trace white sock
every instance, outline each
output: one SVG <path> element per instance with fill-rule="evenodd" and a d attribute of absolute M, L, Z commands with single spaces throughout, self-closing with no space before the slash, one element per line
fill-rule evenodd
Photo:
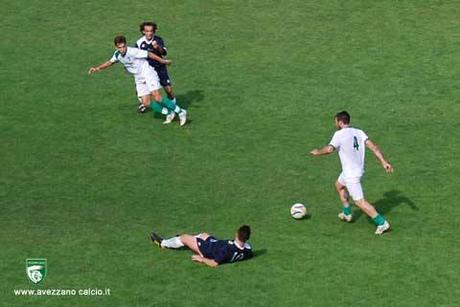
<path fill-rule="evenodd" d="M 180 248 L 184 246 L 184 245 L 181 241 L 179 236 L 178 236 L 167 239 L 162 240 L 161 245 L 162 247 L 171 248 Z"/>

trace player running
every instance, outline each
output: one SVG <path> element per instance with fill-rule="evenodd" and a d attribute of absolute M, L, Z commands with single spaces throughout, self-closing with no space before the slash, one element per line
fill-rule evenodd
<path fill-rule="evenodd" d="M 161 58 L 150 52 L 136 48 L 128 47 L 124 36 L 118 36 L 114 38 L 114 43 L 117 49 L 114 53 L 111 59 L 103 63 L 96 67 L 91 67 L 88 72 L 89 74 L 94 73 L 112 66 L 114 64 L 119 62 L 123 64 L 127 72 L 131 73 L 134 77 L 137 93 L 142 99 L 143 105 L 152 109 L 156 112 L 166 115 L 166 119 L 164 124 L 168 124 L 172 122 L 177 112 L 179 116 L 181 126 L 185 125 L 186 121 L 186 111 L 175 104 L 166 98 L 163 98 L 159 92 L 160 87 L 157 73 L 147 62 L 146 58 L 154 59 L 166 65 L 170 65 L 172 61 Z M 151 103 L 151 98 L 155 101 Z"/>
<path fill-rule="evenodd" d="M 136 44 L 137 48 L 151 52 L 161 58 L 167 55 L 167 49 L 162 38 L 156 35 L 157 25 L 153 22 L 144 22 L 139 26 L 140 32 L 144 35 L 138 39 Z M 160 84 L 164 89 L 168 97 L 172 102 L 176 103 L 176 99 L 173 90 L 170 78 L 168 74 L 167 66 L 160 61 L 153 59 L 148 59 L 149 64 L 153 67 L 159 76 Z M 140 112 L 144 112 L 143 111 L 140 107 Z"/>
<path fill-rule="evenodd" d="M 335 132 L 328 146 L 318 149 L 313 149 L 310 153 L 315 156 L 330 154 L 337 149 L 342 167 L 342 172 L 335 183 L 338 194 L 343 205 L 343 210 L 338 216 L 342 221 L 352 222 L 352 213 L 349 201 L 349 194 L 357 206 L 369 216 L 372 218 L 377 227 L 375 234 L 381 234 L 390 229 L 390 225 L 383 216 L 379 214 L 371 204 L 365 200 L 361 184 L 361 178 L 364 173 L 365 146 L 371 150 L 380 162 L 382 166 L 387 173 L 393 172 L 393 167 L 384 157 L 377 145 L 373 143 L 363 131 L 349 126 L 350 120 L 349 112 L 343 111 L 335 115 L 335 124 L 338 130 Z"/>
<path fill-rule="evenodd" d="M 226 263 L 231 263 L 248 259 L 254 256 L 253 255 L 251 245 L 247 242 L 250 238 L 251 230 L 248 225 L 242 225 L 237 231 L 234 240 L 220 240 L 206 233 L 201 233 L 197 235 L 184 234 L 173 237 L 169 239 L 163 239 L 154 232 L 151 233 L 151 240 L 161 248 L 179 249 L 185 246 L 194 252 L 191 260 L 213 267 Z"/>

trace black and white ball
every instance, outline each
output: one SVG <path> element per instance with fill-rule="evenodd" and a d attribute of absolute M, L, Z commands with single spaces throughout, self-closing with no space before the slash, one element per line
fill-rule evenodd
<path fill-rule="evenodd" d="M 307 213 L 307 210 L 305 205 L 300 203 L 296 203 L 291 207 L 290 212 L 291 216 L 295 219 L 301 219 L 305 217 Z"/>

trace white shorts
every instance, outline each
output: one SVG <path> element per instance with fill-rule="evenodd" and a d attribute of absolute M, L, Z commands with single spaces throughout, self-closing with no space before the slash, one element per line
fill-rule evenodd
<path fill-rule="evenodd" d="M 150 95 L 152 91 L 154 91 L 160 89 L 161 87 L 158 76 L 156 72 L 153 68 L 149 66 L 152 69 L 147 69 L 143 74 L 139 76 L 135 75 L 135 80 L 137 95 L 139 97 Z"/>
<path fill-rule="evenodd" d="M 347 187 L 348 192 L 354 201 L 356 201 L 360 200 L 364 198 L 362 187 L 360 181 L 361 177 L 351 177 L 345 178 L 342 172 L 338 177 L 337 181 L 341 184 Z"/>

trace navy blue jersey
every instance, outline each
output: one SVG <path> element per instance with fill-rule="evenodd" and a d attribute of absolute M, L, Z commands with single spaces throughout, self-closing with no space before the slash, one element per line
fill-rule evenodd
<path fill-rule="evenodd" d="M 236 262 L 251 258 L 253 255 L 251 247 L 248 243 L 245 243 L 243 247 L 239 247 L 233 240 L 219 240 L 214 237 L 210 236 L 205 240 L 201 239 L 202 238 L 197 238 L 197 244 L 199 249 L 205 258 L 212 259 L 219 264 Z"/>
<path fill-rule="evenodd" d="M 160 57 L 166 56 L 167 52 L 167 48 L 165 47 L 163 39 L 161 37 L 154 35 L 151 41 L 147 40 L 144 36 L 139 39 L 138 40 L 136 44 L 137 48 L 141 49 L 146 50 L 155 54 Z M 149 64 L 155 68 L 155 69 L 160 68 L 166 68 L 166 64 L 162 64 L 157 61 L 150 59 L 148 59 Z M 153 41 L 157 41 L 156 42 L 162 51 L 153 48 Z"/>

